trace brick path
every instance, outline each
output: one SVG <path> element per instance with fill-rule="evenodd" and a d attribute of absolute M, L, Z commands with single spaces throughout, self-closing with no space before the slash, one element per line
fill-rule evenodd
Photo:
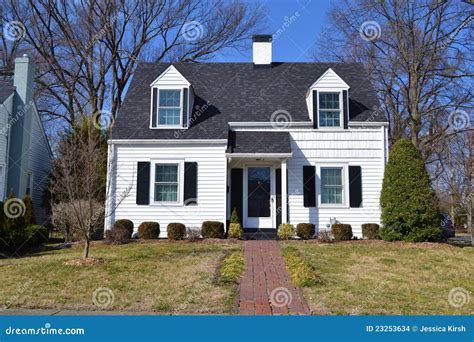
<path fill-rule="evenodd" d="M 311 314 L 309 308 L 303 296 L 301 289 L 293 284 L 285 266 L 279 246 L 276 241 L 266 240 L 256 241 L 244 241 L 244 253 L 246 266 L 244 274 L 241 280 L 240 289 L 239 312 L 242 315 L 282 315 L 286 314 L 303 315 Z"/>

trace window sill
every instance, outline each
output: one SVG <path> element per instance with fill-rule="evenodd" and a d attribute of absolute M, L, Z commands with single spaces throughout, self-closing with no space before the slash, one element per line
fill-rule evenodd
<path fill-rule="evenodd" d="M 183 203 L 177 202 L 153 202 L 149 204 L 151 205 L 149 206 L 158 206 L 175 207 L 184 207 Z"/>
<path fill-rule="evenodd" d="M 320 203 L 319 208 L 324 209 L 349 209 L 349 206 L 348 206 L 344 204 L 321 204 Z"/>
<path fill-rule="evenodd" d="M 179 129 L 179 130 L 183 129 L 187 129 L 189 127 L 185 127 L 178 125 L 162 125 L 164 126 L 154 127 L 151 126 L 148 128 L 153 129 L 175 129 L 173 130 Z"/>

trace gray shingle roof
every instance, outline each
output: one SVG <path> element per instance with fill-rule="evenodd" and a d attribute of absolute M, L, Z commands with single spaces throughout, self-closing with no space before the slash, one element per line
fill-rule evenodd
<path fill-rule="evenodd" d="M 0 103 L 4 103 L 7 98 L 14 92 L 15 88 L 13 85 L 13 78 L 10 76 L 6 76 L 0 75 Z"/>
<path fill-rule="evenodd" d="M 191 127 L 176 134 L 176 129 L 149 129 L 150 121 L 150 84 L 171 64 L 159 63 L 141 63 L 137 68 L 123 104 L 113 128 L 112 139 L 227 139 L 228 122 L 269 122 L 272 114 L 278 110 L 285 110 L 290 113 L 293 122 L 310 121 L 305 96 L 309 88 L 328 68 L 332 68 L 350 87 L 350 121 L 363 122 L 367 120 L 375 122 L 387 122 L 386 118 L 381 113 L 373 112 L 372 108 L 379 105 L 375 92 L 368 79 L 362 65 L 354 63 L 274 63 L 272 68 L 254 68 L 253 63 L 177 63 L 173 64 L 177 69 L 191 84 L 196 95 L 195 105 L 201 106 L 208 102 L 209 106 L 193 123 Z"/>
<path fill-rule="evenodd" d="M 290 136 L 288 132 L 274 132 L 252 131 L 233 131 L 229 133 L 229 144 L 227 152 L 230 153 L 291 153 Z"/>

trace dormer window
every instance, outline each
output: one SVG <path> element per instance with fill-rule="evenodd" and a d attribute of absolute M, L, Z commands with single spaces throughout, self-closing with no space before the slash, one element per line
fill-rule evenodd
<path fill-rule="evenodd" d="M 166 125 L 177 126 L 181 125 L 181 114 L 182 110 L 181 105 L 181 90 L 177 89 L 159 89 L 158 100 L 159 104 L 158 109 L 158 125 L 162 126 Z"/>
<path fill-rule="evenodd" d="M 194 96 L 191 85 L 174 66 L 170 66 L 162 73 L 150 84 L 151 92 L 151 102 L 150 129 L 173 129 L 180 128 L 187 129 L 190 118 L 190 109 L 193 108 Z"/>
<path fill-rule="evenodd" d="M 341 93 L 339 92 L 330 92 L 326 93 L 321 91 L 319 94 L 319 127 L 341 127 L 341 103 L 340 99 Z"/>

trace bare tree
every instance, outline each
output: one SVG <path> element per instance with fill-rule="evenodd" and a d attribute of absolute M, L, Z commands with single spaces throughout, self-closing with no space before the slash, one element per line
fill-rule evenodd
<path fill-rule="evenodd" d="M 58 149 L 58 157 L 55 162 L 50 190 L 51 194 L 53 217 L 58 224 L 66 225 L 75 239 L 84 241 L 84 247 L 83 258 L 88 258 L 91 239 L 95 231 L 102 228 L 105 216 L 104 191 L 106 197 L 116 196 L 108 187 L 105 192 L 103 176 L 99 171 L 100 166 L 106 158 L 106 151 L 104 144 L 106 138 L 101 130 L 98 130 L 90 120 L 85 117 L 81 127 L 75 127 L 74 131 L 65 134 Z M 114 201 L 115 205 L 107 215 L 112 214 L 115 209 L 128 194 L 133 184 L 132 184 Z"/>
<path fill-rule="evenodd" d="M 472 89 L 468 80 L 473 76 L 472 67 L 472 26 L 474 22 L 470 5 L 452 1 L 430 0 L 366 0 L 350 1 L 346 0 L 335 3 L 330 12 L 330 27 L 324 30 L 318 45 L 315 57 L 343 61 L 354 61 L 362 63 L 368 69 L 371 81 L 377 89 L 383 108 L 389 119 L 391 140 L 395 140 L 408 135 L 428 160 L 436 145 L 436 140 L 458 132 L 449 130 L 448 115 L 457 110 L 468 110 L 473 99 Z"/>
<path fill-rule="evenodd" d="M 210 58 L 223 49 L 241 47 L 257 26 L 262 13 L 260 9 L 241 0 L 224 1 L 182 0 L 169 1 L 163 0 L 104 0 L 76 1 L 60 0 L 56 1 L 40 0 L 10 0 L 15 14 L 25 27 L 27 44 L 34 50 L 39 62 L 37 80 L 41 96 L 40 111 L 49 119 L 59 119 L 71 127 L 83 115 L 96 115 L 99 122 L 105 116 L 104 121 L 113 119 L 120 108 L 125 91 L 138 62 L 144 54 L 151 55 L 154 61 L 197 61 Z"/>

